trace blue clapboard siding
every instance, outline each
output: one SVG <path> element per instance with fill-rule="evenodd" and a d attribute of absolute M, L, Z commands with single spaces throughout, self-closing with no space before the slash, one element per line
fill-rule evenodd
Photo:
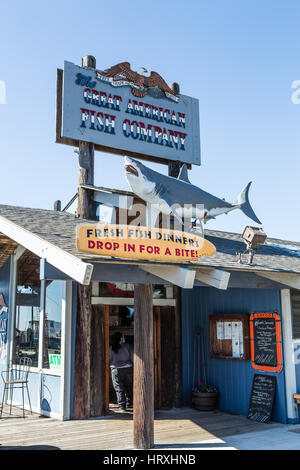
<path fill-rule="evenodd" d="M 277 311 L 280 315 L 280 290 L 270 289 L 246 289 L 236 288 L 223 291 L 208 287 L 197 287 L 191 290 L 182 290 L 182 334 L 183 356 L 183 395 L 184 405 L 191 405 L 191 393 L 193 386 L 194 362 L 194 333 L 197 328 L 203 328 L 204 334 L 204 343 L 206 362 L 206 371 L 207 383 L 218 388 L 220 394 L 218 406 L 221 410 L 233 413 L 247 415 L 253 378 L 255 373 L 250 361 L 213 359 L 209 358 L 209 316 L 213 314 L 250 314 L 254 312 L 264 312 Z M 275 374 L 277 378 L 276 393 L 272 419 L 278 422 L 286 422 L 286 407 L 284 374 L 283 372 Z M 200 374 L 200 380 L 204 382 L 203 375 Z M 197 382 L 197 369 L 195 377 Z M 259 373 L 269 374 L 264 372 Z"/>
<path fill-rule="evenodd" d="M 28 389 L 32 410 L 34 412 L 39 412 L 38 393 L 38 372 L 30 371 L 28 377 Z M 23 406 L 23 402 L 22 389 L 21 387 L 13 389 L 13 397 L 12 401 L 14 405 Z M 28 396 L 26 388 L 24 388 L 24 406 L 25 410 L 29 410 L 30 408 Z M 27 411 L 25 414 L 28 415 Z"/>
<path fill-rule="evenodd" d="M 60 408 L 60 393 L 61 377 L 57 375 L 52 375 L 44 373 L 42 377 L 42 387 L 41 406 L 42 410 L 50 414 L 55 415 L 59 415 L 61 411 Z"/>

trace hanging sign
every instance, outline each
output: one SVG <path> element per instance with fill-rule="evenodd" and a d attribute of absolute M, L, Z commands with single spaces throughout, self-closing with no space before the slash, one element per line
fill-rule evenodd
<path fill-rule="evenodd" d="M 199 103 L 197 99 L 182 95 L 176 95 L 159 74 L 155 72 L 151 72 L 150 76 L 145 76 L 145 69 L 136 72 L 132 70 L 128 62 L 120 63 L 104 71 L 81 67 L 65 61 L 63 74 L 58 74 L 57 115 L 57 142 L 78 146 L 79 140 L 95 144 L 95 149 L 102 151 L 165 163 L 170 160 L 200 165 Z"/>
<path fill-rule="evenodd" d="M 216 253 L 216 248 L 212 243 L 200 236 L 189 233 L 166 229 L 159 229 L 137 226 L 105 224 L 80 224 L 77 228 L 76 238 L 78 251 L 96 255 L 113 257 L 154 261 L 184 262 L 191 261 L 196 261 L 200 256 L 207 255 L 211 256 Z"/>

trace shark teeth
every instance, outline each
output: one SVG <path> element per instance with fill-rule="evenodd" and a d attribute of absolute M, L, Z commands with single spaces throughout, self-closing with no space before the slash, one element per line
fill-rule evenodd
<path fill-rule="evenodd" d="M 134 166 L 130 164 L 126 163 L 125 164 L 124 166 L 127 174 L 135 174 L 133 175 L 138 176 L 138 172 Z"/>

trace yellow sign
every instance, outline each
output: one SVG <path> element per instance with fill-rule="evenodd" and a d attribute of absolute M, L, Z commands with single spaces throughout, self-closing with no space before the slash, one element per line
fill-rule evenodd
<path fill-rule="evenodd" d="M 103 256 L 109 256 L 119 258 L 137 259 L 142 260 L 179 262 L 188 261 L 195 261 L 201 256 L 206 255 L 213 256 L 216 252 L 216 248 L 212 243 L 197 235 L 189 233 L 166 229 L 160 229 L 136 226 L 104 224 L 82 224 L 77 226 L 77 249 L 81 252 Z"/>

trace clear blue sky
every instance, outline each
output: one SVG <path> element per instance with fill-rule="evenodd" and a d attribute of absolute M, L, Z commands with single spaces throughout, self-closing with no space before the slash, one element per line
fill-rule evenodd
<path fill-rule="evenodd" d="M 300 241 L 299 203 L 300 199 L 300 105 L 291 103 L 292 82 L 300 79 L 300 0 L 190 0 L 108 1 L 86 2 L 75 0 L 27 0 L 16 0 L 12 2 L 2 2 L 0 14 L 0 79 L 6 83 L 6 105 L 0 105 L 1 203 L 29 207 L 52 208 L 54 200 L 61 199 L 64 206 L 77 191 L 77 157 L 73 148 L 55 143 L 55 111 L 56 69 L 63 67 L 64 59 L 80 65 L 82 56 L 90 54 L 96 56 L 98 68 L 103 69 L 126 59 L 135 71 L 141 66 L 160 73 L 168 83 L 180 82 L 181 93 L 199 98 L 202 165 L 189 172 L 192 183 L 233 203 L 241 189 L 251 180 L 250 200 L 268 236 Z M 95 156 L 95 185 L 128 189 L 123 172 L 123 158 L 97 152 Z M 238 210 L 208 223 L 207 228 L 240 232 L 253 222 Z M 166 166 L 151 165 L 165 173 Z"/>

